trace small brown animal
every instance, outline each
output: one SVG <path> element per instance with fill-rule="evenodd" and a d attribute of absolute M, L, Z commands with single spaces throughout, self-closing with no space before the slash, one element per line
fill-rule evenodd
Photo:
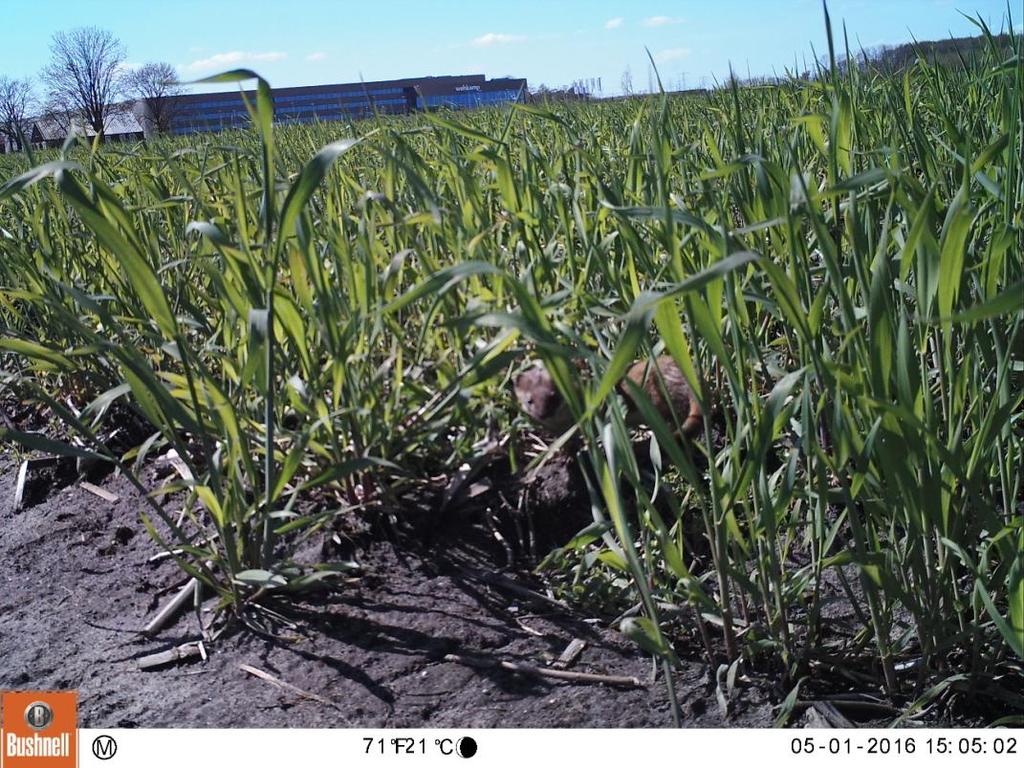
<path fill-rule="evenodd" d="M 661 417 L 669 424 L 680 422 L 680 432 L 687 437 L 694 437 L 703 430 L 703 413 L 684 375 L 671 356 L 663 355 L 653 360 L 636 362 L 625 376 L 643 390 Z M 517 377 L 514 387 L 517 398 L 525 413 L 532 419 L 550 432 L 559 434 L 573 425 L 572 414 L 546 369 L 538 365 Z M 620 383 L 618 389 L 627 401 L 627 425 L 638 426 L 644 421 L 625 383 Z"/>

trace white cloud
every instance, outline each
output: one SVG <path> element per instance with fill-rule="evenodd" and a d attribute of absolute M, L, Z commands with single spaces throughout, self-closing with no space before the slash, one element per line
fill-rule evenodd
<path fill-rule="evenodd" d="M 645 19 L 641 22 L 644 27 L 661 27 L 683 23 L 685 19 L 681 18 L 664 16 L 653 16 Z"/>
<path fill-rule="evenodd" d="M 659 63 L 665 63 L 685 58 L 689 56 L 692 51 L 688 48 L 672 48 L 663 50 L 657 53 L 654 58 Z"/>
<path fill-rule="evenodd" d="M 605 29 L 610 30 L 619 28 L 623 25 L 624 21 L 624 17 L 615 17 L 605 22 L 604 27 Z"/>
<path fill-rule="evenodd" d="M 185 70 L 198 71 L 238 65 L 245 63 L 258 62 L 276 62 L 286 59 L 288 55 L 283 52 L 272 51 L 268 52 L 255 52 L 232 51 L 214 54 L 207 58 L 196 60 L 185 66 Z"/>
<path fill-rule="evenodd" d="M 319 51 L 308 54 L 305 58 L 305 60 L 311 62 L 322 61 L 328 58 L 328 54 L 322 51 Z"/>
<path fill-rule="evenodd" d="M 500 45 L 525 42 L 527 38 L 522 35 L 517 35 L 490 32 L 473 39 L 471 46 L 481 48 L 496 45 Z"/>

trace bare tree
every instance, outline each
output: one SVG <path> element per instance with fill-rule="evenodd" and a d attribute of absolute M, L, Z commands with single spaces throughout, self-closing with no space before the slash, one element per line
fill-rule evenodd
<path fill-rule="evenodd" d="M 21 80 L 0 76 L 0 138 L 6 138 L 9 145 L 19 150 L 23 149 L 23 137 L 28 133 L 29 129 L 27 122 L 28 113 L 34 107 L 35 101 L 31 82 L 26 79 Z"/>
<path fill-rule="evenodd" d="M 628 67 L 622 72 L 621 83 L 623 94 L 624 96 L 628 96 L 632 95 L 633 90 L 631 69 Z"/>
<path fill-rule="evenodd" d="M 184 92 L 177 82 L 177 75 L 172 65 L 164 62 L 150 62 L 126 75 L 126 90 L 128 94 L 135 97 L 144 106 L 144 113 L 139 120 L 148 128 L 159 133 L 169 132 L 176 108 L 177 101 L 175 97 L 179 96 Z"/>
<path fill-rule="evenodd" d="M 103 134 L 107 117 L 115 110 L 115 105 L 123 89 L 121 67 L 125 58 L 125 48 L 111 32 L 93 27 L 84 27 L 54 34 L 51 43 L 51 61 L 42 74 L 52 108 L 75 117 L 98 134 Z"/>

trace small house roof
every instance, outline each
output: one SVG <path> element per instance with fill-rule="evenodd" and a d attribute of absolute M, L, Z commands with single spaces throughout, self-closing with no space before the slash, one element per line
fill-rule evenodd
<path fill-rule="evenodd" d="M 33 141 L 48 141 L 63 140 L 67 135 L 66 126 L 70 124 L 71 132 L 88 137 L 96 135 L 94 129 L 76 117 L 68 121 L 45 115 L 31 120 Z M 118 105 L 108 112 L 104 120 L 105 125 L 104 134 L 108 137 L 130 134 L 143 133 L 143 127 L 129 105 Z"/>

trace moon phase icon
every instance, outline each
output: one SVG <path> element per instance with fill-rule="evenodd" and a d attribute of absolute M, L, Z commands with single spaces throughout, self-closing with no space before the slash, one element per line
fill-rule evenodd
<path fill-rule="evenodd" d="M 458 740 L 456 744 L 456 750 L 458 755 L 464 758 L 471 758 L 477 753 L 477 744 L 472 737 L 463 737 Z"/>

